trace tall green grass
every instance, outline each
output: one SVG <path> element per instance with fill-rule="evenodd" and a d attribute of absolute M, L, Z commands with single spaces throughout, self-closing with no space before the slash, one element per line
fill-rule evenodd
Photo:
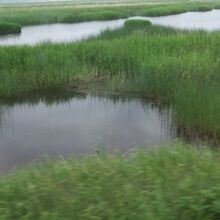
<path fill-rule="evenodd" d="M 9 6 L 0 6 L 0 22 L 16 23 L 22 26 L 36 24 L 55 23 L 59 22 L 64 23 L 69 23 L 83 21 L 115 19 L 122 18 L 126 18 L 132 16 L 159 16 L 164 15 L 181 13 L 189 11 L 199 11 L 210 10 L 214 8 L 220 8 L 220 5 L 217 1 L 213 2 L 204 3 L 198 2 L 186 2 L 181 0 L 174 3 L 166 4 L 156 4 L 130 5 L 117 7 L 113 6 L 95 7 L 78 7 L 74 4 L 49 5 L 45 5 Z"/>
<path fill-rule="evenodd" d="M 67 160 L 62 159 L 54 160 L 47 159 L 43 162 L 24 169 L 15 171 L 5 176 L 0 176 L 0 218 L 5 220 L 14 219 L 48 219 L 83 220 L 87 219 L 128 220 L 150 220 L 154 219 L 167 220 L 174 220 L 178 219 L 183 220 L 198 220 L 219 219 L 220 207 L 220 155 L 219 151 L 215 152 L 205 149 L 194 149 L 178 143 L 174 146 L 164 147 L 146 152 L 142 151 L 132 153 L 128 156 L 94 155 L 83 156 L 81 159 L 71 158 Z"/>

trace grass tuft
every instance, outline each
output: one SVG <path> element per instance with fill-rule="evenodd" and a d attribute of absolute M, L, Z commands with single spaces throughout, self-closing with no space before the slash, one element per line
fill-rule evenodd
<path fill-rule="evenodd" d="M 146 28 L 146 27 L 151 25 L 151 22 L 147 20 L 137 19 L 128 19 L 130 20 L 126 20 L 124 24 L 125 28 Z"/>
<path fill-rule="evenodd" d="M 0 35 L 15 34 L 21 33 L 21 26 L 17 24 L 13 23 L 2 23 L 1 21 L 0 26 Z"/>

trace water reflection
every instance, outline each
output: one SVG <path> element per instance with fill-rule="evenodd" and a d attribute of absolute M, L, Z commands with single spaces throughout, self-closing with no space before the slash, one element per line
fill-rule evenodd
<path fill-rule="evenodd" d="M 160 109 L 153 103 L 133 97 L 107 96 L 103 95 L 99 96 L 77 93 L 78 94 L 60 95 L 60 102 L 56 95 L 36 96 L 32 99 L 16 100 L 5 100 L 1 102 L 0 109 L 2 110 L 0 128 L 0 170 L 8 170 L 18 165 L 26 164 L 44 154 L 55 155 L 64 155 L 74 154 L 79 155 L 85 153 L 94 152 L 94 148 L 98 147 L 105 151 L 112 152 L 116 151 L 125 152 L 129 151 L 132 147 L 141 146 L 153 146 L 172 141 L 174 137 L 171 128 L 170 109 Z"/>

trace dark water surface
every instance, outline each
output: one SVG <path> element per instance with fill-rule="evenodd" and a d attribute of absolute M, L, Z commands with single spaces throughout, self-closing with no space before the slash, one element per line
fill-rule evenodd
<path fill-rule="evenodd" d="M 44 154 L 48 154 L 53 156 L 74 154 L 78 155 L 86 153 L 95 152 L 96 148 L 109 152 L 129 152 L 133 147 L 141 146 L 154 147 L 163 143 L 170 143 L 175 137 L 172 131 L 171 118 L 169 109 L 159 109 L 155 104 L 139 98 L 119 96 L 95 96 L 88 94 L 82 94 L 78 93 L 60 97 L 56 95 L 44 98 L 40 98 L 21 100 L 6 102 L 0 104 L 0 170 L 5 171 L 9 170 L 14 167 L 27 164 L 35 159 L 39 158 Z"/>
<path fill-rule="evenodd" d="M 124 23 L 126 19 L 117 19 L 119 20 L 105 21 L 97 21 L 83 22 L 71 24 L 57 24 L 41 25 L 27 26 L 22 28 L 22 33 L 18 35 L 9 35 L 0 37 L 0 45 L 17 45 L 22 44 L 33 45 L 44 42 L 50 42 L 54 43 L 65 42 L 72 42 L 81 40 L 86 39 L 90 37 L 99 35 L 103 31 L 107 29 L 114 29 L 123 27 Z M 133 17 L 133 19 L 145 19 L 150 20 L 153 24 L 157 24 L 182 29 L 201 29 L 209 31 L 220 30 L 220 10 L 213 10 L 206 12 L 190 12 L 174 15 L 165 16 L 157 17 Z"/>

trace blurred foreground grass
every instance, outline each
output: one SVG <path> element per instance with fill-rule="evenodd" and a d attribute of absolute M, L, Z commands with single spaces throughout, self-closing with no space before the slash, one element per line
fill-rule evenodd
<path fill-rule="evenodd" d="M 74 158 L 54 160 L 47 159 L 42 163 L 23 170 L 18 170 L 0 178 L 0 219 L 60 219 L 64 220 L 71 219 L 83 220 L 88 219 L 113 220 L 152 220 L 156 219 L 161 220 L 170 220 L 174 219 L 185 220 L 196 219 L 200 220 L 207 219 L 219 219 L 220 213 L 220 151 L 214 152 L 205 148 L 197 149 L 184 145 L 181 143 L 177 143 L 171 146 L 165 146 L 155 150 L 133 152 L 128 156 L 116 156 L 105 154 L 83 156 L 81 159 Z"/>

